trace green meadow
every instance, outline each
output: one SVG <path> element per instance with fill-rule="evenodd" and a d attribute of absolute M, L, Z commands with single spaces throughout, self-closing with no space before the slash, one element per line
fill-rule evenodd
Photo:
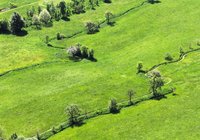
<path fill-rule="evenodd" d="M 199 0 L 161 0 L 160 3 L 151 4 L 146 2 L 142 6 L 143 0 L 113 0 L 110 4 L 101 2 L 99 7 L 94 10 L 87 10 L 86 13 L 70 16 L 70 21 L 54 21 L 52 27 L 44 27 L 40 30 L 33 29 L 32 27 L 25 28 L 27 35 L 23 36 L 17 36 L 9 34 L 0 34 L 0 74 L 7 73 L 0 77 L 0 128 L 7 139 L 14 133 L 27 137 L 35 136 L 37 132 L 41 133 L 67 120 L 65 109 L 69 104 L 76 104 L 84 111 L 91 111 L 100 109 L 108 106 L 108 101 L 112 98 L 116 98 L 117 102 L 122 102 L 128 100 L 127 91 L 133 88 L 136 92 L 135 99 L 148 94 L 150 85 L 149 80 L 144 74 L 136 74 L 138 62 L 143 62 L 144 69 L 149 69 L 154 65 L 166 61 L 164 57 L 169 52 L 175 59 L 179 57 L 180 46 L 185 51 L 198 48 L 197 42 L 200 41 L 200 19 Z M 81 127 L 68 128 L 61 132 L 50 138 L 51 140 L 82 139 L 198 139 L 200 136 L 200 122 L 199 89 L 200 79 L 200 50 L 189 54 L 182 60 L 176 63 L 170 64 L 157 68 L 168 82 L 163 88 L 166 89 L 173 87 L 176 89 L 174 93 L 166 96 L 166 98 L 161 100 L 149 100 L 122 110 L 117 114 L 112 114 L 96 117 L 88 120 Z M 85 59 L 79 62 L 69 60 L 66 48 L 79 43 L 93 49 L 97 62 L 92 62 Z M 39 5 L 45 8 L 45 1 L 41 0 L 18 0 L 14 2 L 18 7 L 4 12 L 0 12 L 0 19 L 5 18 L 9 18 L 16 11 L 25 17 L 27 9 Z M 99 23 L 105 20 L 105 11 L 111 11 L 115 16 L 113 26 L 102 24 L 99 32 L 88 35 L 85 30 L 84 23 L 88 21 Z M 70 36 L 78 32 L 82 32 L 70 38 L 66 38 L 62 40 L 56 40 L 56 34 L 60 33 L 66 36 Z M 0 7 L 7 7 L 11 1 L 7 0 L 0 0 Z M 45 45 L 45 38 L 47 35 L 52 39 L 50 43 L 53 47 Z M 13 70 L 13 72 L 5 73 Z M 60 2 L 56 0 L 55 3 Z"/>

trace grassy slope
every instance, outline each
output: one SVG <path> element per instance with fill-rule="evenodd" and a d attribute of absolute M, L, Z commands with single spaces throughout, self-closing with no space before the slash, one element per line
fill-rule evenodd
<path fill-rule="evenodd" d="M 198 85 L 200 81 L 199 77 L 200 75 L 199 71 L 200 57 L 199 52 L 190 55 L 184 60 L 178 63 L 159 68 L 165 77 L 171 78 L 173 82 L 169 84 L 177 88 L 177 96 L 170 95 L 166 100 L 146 102 L 136 107 L 126 109 L 117 115 L 110 115 L 96 118 L 88 121 L 87 124 L 81 127 L 72 129 L 71 128 L 63 132 L 52 138 L 52 140 L 61 139 L 99 139 L 156 139 L 199 139 L 199 125 L 200 117 L 199 119 L 200 112 L 199 110 L 200 106 L 198 105 L 199 101 L 198 93 L 200 89 Z M 178 54 L 178 48 L 180 45 L 187 46 L 190 42 L 194 44 L 193 41 L 200 38 L 200 36 L 198 32 L 197 34 L 199 18 L 198 19 L 199 11 L 196 7 L 197 1 L 193 0 L 188 3 L 182 3 L 182 1 L 176 1 L 167 0 L 158 5 L 153 8 L 142 8 L 139 12 L 132 15 L 132 19 L 135 19 L 131 27 L 138 27 L 150 23 L 153 33 L 149 30 L 142 28 L 147 32 L 145 40 L 141 40 L 142 46 L 146 47 L 146 51 L 151 54 L 151 56 L 146 55 L 154 61 L 161 61 L 161 58 L 165 51 L 172 52 L 176 56 L 175 50 Z M 82 41 L 94 43 L 93 41 L 87 41 L 87 37 L 79 37 Z M 148 65 L 152 65 L 151 60 L 147 59 L 143 61 Z M 124 20 L 128 19 L 128 14 L 125 18 L 117 22 L 119 24 Z M 140 49 L 145 56 L 145 52 L 145 51 Z M 139 15 L 143 15 L 138 20 Z M 98 34 L 96 38 L 100 38 Z M 145 21 L 141 20 L 142 17 Z M 133 25 L 133 24 L 137 24 L 137 26 Z M 130 46 L 126 47 L 130 49 Z M 147 14 L 149 18 L 146 17 Z"/>
<path fill-rule="evenodd" d="M 111 59 L 117 57 L 116 54 L 110 54 L 110 58 L 106 61 L 103 55 L 96 53 L 99 61 L 96 63 L 85 61 L 79 63 L 69 62 L 63 62 L 52 64 L 12 73 L 1 78 L 0 83 L 0 98 L 2 99 L 0 107 L 0 115 L 1 117 L 0 124 L 8 136 L 14 132 L 27 136 L 34 135 L 37 130 L 43 131 L 65 120 L 64 108 L 71 103 L 77 103 L 87 110 L 91 110 L 107 106 L 108 100 L 112 97 L 116 97 L 121 100 L 126 99 L 126 91 L 134 86 L 138 92 L 137 96 L 140 96 L 147 92 L 147 82 L 145 78 L 135 75 L 135 70 L 131 67 L 135 67 L 136 63 L 128 62 L 128 63 L 119 62 L 120 58 L 117 60 Z M 41 61 L 57 60 L 57 54 L 63 53 L 58 50 L 46 47 L 39 37 L 43 36 L 47 33 L 53 36 L 60 30 L 69 34 L 83 29 L 83 21 L 86 17 L 92 20 L 94 18 L 103 17 L 104 10 L 112 8 L 114 12 L 114 6 L 122 7 L 121 9 L 117 9 L 116 13 L 123 11 L 138 4 L 140 1 L 131 2 L 127 1 L 124 1 L 124 6 L 122 1 L 116 0 L 114 5 L 105 5 L 101 7 L 96 11 L 91 11 L 85 14 L 79 15 L 79 21 L 75 18 L 78 16 L 71 17 L 71 22 L 65 22 L 55 23 L 60 27 L 59 29 L 55 26 L 49 29 L 45 28 L 41 31 L 30 30 L 28 35 L 24 37 L 15 37 L 11 35 L 7 36 L 0 36 L 5 45 L 1 46 L 1 50 L 6 52 L 1 55 L 2 59 L 1 60 L 3 65 L 10 65 L 10 67 L 6 66 L 2 66 L 1 72 L 3 71 L 22 66 L 19 62 L 26 66 L 35 63 L 31 61 L 34 57 L 29 55 L 31 51 L 36 58 L 41 55 Z M 30 58 L 25 59 L 27 54 Z M 18 52 L 25 50 L 22 54 Z M 89 18 L 88 17 L 92 12 L 92 16 Z M 38 37 L 38 32 L 41 35 Z M 103 47 L 108 49 L 108 46 Z M 125 57 L 124 59 L 125 62 L 127 61 Z M 72 31 L 72 25 L 74 28 Z M 16 43 L 17 40 L 20 43 Z M 9 59 L 6 62 L 5 59 Z M 78 26 L 73 26 L 74 24 Z M 133 58 L 128 59 L 132 60 Z"/>
<path fill-rule="evenodd" d="M 0 85 L 1 98 L 0 113 L 0 124 L 8 135 L 14 132 L 20 133 L 26 135 L 32 135 L 38 130 L 44 130 L 57 123 L 62 122 L 65 118 L 63 113 L 66 106 L 71 103 L 77 103 L 88 110 L 100 107 L 106 107 L 109 97 L 116 97 L 122 100 L 126 98 L 125 94 L 128 89 L 135 88 L 138 92 L 137 97 L 147 93 L 147 81 L 142 77 L 135 75 L 135 67 L 138 61 L 142 60 L 147 68 L 156 63 L 161 62 L 165 53 L 170 51 L 174 55 L 178 55 L 179 45 L 195 41 L 200 36 L 198 32 L 199 27 L 197 23 L 199 22 L 197 6 L 198 0 L 193 0 L 186 3 L 179 1 L 168 0 L 156 5 L 147 5 L 138 10 L 132 12 L 117 20 L 116 26 L 112 27 L 101 28 L 101 32 L 95 35 L 82 35 L 75 39 L 65 40 L 56 43 L 60 46 L 67 46 L 79 42 L 95 49 L 95 54 L 98 60 L 97 64 L 85 61 L 78 63 L 69 62 L 43 66 L 10 74 L 1 78 Z M 42 60 L 52 59 L 48 56 L 54 56 L 57 51 L 50 50 L 43 45 L 37 45 L 30 43 L 30 50 L 36 46 L 38 50 L 48 57 Z M 133 6 L 139 2 L 133 3 L 128 0 L 123 2 L 117 1 L 119 5 L 117 10 L 123 10 Z M 73 25 L 76 21 L 72 20 L 72 22 L 66 23 L 70 26 L 64 25 L 59 27 L 65 29 L 62 33 L 66 33 Z M 45 30 L 54 36 L 57 32 L 56 27 L 51 30 L 45 29 L 39 32 L 45 36 Z M 82 21 L 76 23 L 75 30 L 84 28 L 79 26 L 82 22 L 86 18 L 82 17 Z M 39 33 L 32 30 L 29 34 L 30 40 Z M 19 64 L 14 62 L 14 66 Z M 102 9 L 102 15 L 105 9 Z M 63 23 L 57 23 L 60 25 Z M 37 36 L 36 40 L 39 40 Z M 37 55 L 38 53 L 33 53 Z"/>
<path fill-rule="evenodd" d="M 199 124 L 200 126 L 200 108 L 199 101 L 200 103 L 199 94 L 200 89 L 199 87 L 200 81 L 199 77 L 200 77 L 199 67 L 200 61 L 200 52 L 195 53 L 191 54 L 184 60 L 178 63 L 166 66 L 163 66 L 158 69 L 163 72 L 164 76 L 170 77 L 174 80 L 169 85 L 177 87 L 176 96 L 168 95 L 167 98 L 159 101 L 151 101 L 145 102 L 134 107 L 132 107 L 122 110 L 120 114 L 114 115 L 108 115 L 95 118 L 88 121 L 83 126 L 76 128 L 71 128 L 64 131 L 50 138 L 50 140 L 72 140 L 85 139 L 89 140 L 96 139 L 183 139 L 187 140 L 188 139 L 193 140 L 199 139 L 200 135 Z"/>

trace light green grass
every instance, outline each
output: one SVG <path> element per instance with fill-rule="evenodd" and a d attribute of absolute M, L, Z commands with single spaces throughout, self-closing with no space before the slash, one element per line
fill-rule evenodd
<path fill-rule="evenodd" d="M 37 131 L 41 132 L 50 128 L 67 119 L 64 113 L 65 107 L 72 103 L 79 104 L 81 108 L 88 110 L 94 110 L 98 108 L 106 107 L 109 99 L 115 96 L 119 102 L 127 99 L 126 94 L 127 90 L 134 88 L 137 92 L 137 97 L 148 93 L 148 80 L 143 75 L 136 75 L 136 66 L 139 61 L 143 61 L 146 69 L 157 63 L 164 61 L 165 53 L 170 52 L 173 56 L 178 57 L 180 45 L 184 45 L 184 49 L 188 48 L 187 44 L 193 42 L 193 47 L 195 41 L 200 38 L 199 25 L 200 22 L 198 6 L 199 0 L 194 0 L 183 2 L 180 0 L 175 1 L 171 0 L 166 0 L 154 5 L 147 4 L 117 19 L 116 20 L 116 25 L 112 27 L 107 26 L 101 29 L 99 33 L 92 35 L 82 34 L 71 39 L 51 42 L 59 47 L 68 47 L 76 43 L 80 43 L 94 49 L 97 62 L 92 62 L 84 60 L 81 62 L 68 62 L 67 58 L 59 57 L 60 53 L 63 57 L 64 51 L 46 47 L 43 40 L 47 34 L 52 38 L 59 32 L 68 35 L 84 29 L 84 22 L 88 20 L 97 21 L 104 19 L 104 12 L 109 10 L 116 14 L 120 13 L 140 4 L 143 0 L 138 0 L 134 1 L 130 0 L 113 0 L 113 4 L 108 5 L 104 4 L 95 11 L 89 11 L 84 14 L 72 16 L 70 22 L 55 22 L 53 27 L 49 28 L 44 28 L 40 31 L 28 29 L 28 35 L 24 37 L 6 36 L 0 35 L 0 51 L 1 49 L 0 61 L 1 73 L 13 69 L 47 61 L 64 61 L 59 63 L 48 64 L 16 72 L 11 73 L 0 78 L 0 97 L 1 101 L 0 108 L 0 126 L 8 137 L 14 132 L 27 136 L 33 136 Z M 159 111 L 159 105 L 164 106 L 168 99 L 160 102 L 148 102 L 139 108 L 148 122 L 146 127 L 153 127 L 154 123 L 148 120 L 147 116 L 155 115 L 154 113 Z M 82 130 L 73 129 L 71 134 L 73 139 L 84 137 L 87 133 Z M 134 131 L 130 134 L 130 129 L 126 130 L 124 125 L 118 135 L 122 134 L 127 139 L 134 135 Z M 133 123 L 138 124 L 142 122 L 134 111 L 127 109 L 127 112 L 132 112 L 133 116 Z M 101 129 L 104 125 L 96 125 L 100 127 L 89 129 L 89 123 L 84 126 L 79 128 L 94 132 L 96 130 Z M 166 76 L 172 78 L 173 81 L 180 74 L 174 74 L 175 78 L 167 74 L 168 67 L 165 74 L 165 69 L 160 71 Z M 177 92 L 180 94 L 188 85 L 179 85 Z M 114 131 L 110 130 L 109 135 L 114 137 L 116 128 L 111 127 Z M 143 133 L 143 128 L 138 126 L 132 125 L 137 128 L 137 132 Z M 23 14 L 27 9 L 22 7 L 16 10 Z M 0 15 L 0 17 L 11 15 L 12 11 Z M 170 97 L 169 103 L 173 101 L 175 97 Z M 145 112 L 152 106 L 152 112 Z M 198 69 L 198 65 L 194 65 L 194 70 Z M 162 121 L 158 121 L 158 126 L 162 125 Z M 97 137 L 87 134 L 89 138 Z M 188 126 L 185 126 L 185 132 L 187 133 Z M 128 121 L 129 118 L 124 118 L 122 113 L 122 118 Z M 179 117 L 173 119 L 178 120 L 181 114 L 177 114 Z M 156 132 L 161 138 L 162 133 Z M 103 140 L 107 135 L 102 133 L 105 137 L 102 137 Z M 146 134 L 143 139 L 148 138 Z M 157 130 L 156 127 L 151 130 Z M 176 96 L 177 100 L 180 96 Z M 123 124 L 123 120 L 119 123 Z M 128 128 L 132 128 L 131 124 Z M 64 133 L 68 133 L 68 129 Z M 112 122 L 112 120 L 106 123 Z"/>
<path fill-rule="evenodd" d="M 175 86 L 177 89 L 175 93 L 177 94 L 176 96 L 168 95 L 167 98 L 159 101 L 148 101 L 140 104 L 136 106 L 124 109 L 117 115 L 109 115 L 101 116 L 85 122 L 87 123 L 80 127 L 70 128 L 50 138 L 50 140 L 80 140 L 85 139 L 89 140 L 98 139 L 102 139 L 106 140 L 113 139 L 145 139 L 152 139 L 150 140 L 159 139 L 174 139 L 195 140 L 199 139 L 200 135 L 199 124 L 200 126 L 200 117 L 199 119 L 200 111 L 199 87 L 200 81 L 199 79 L 200 75 L 199 69 L 200 61 L 200 51 L 190 55 L 182 61 L 178 63 L 160 67 L 159 69 L 165 76 L 173 79 L 169 86 Z"/>

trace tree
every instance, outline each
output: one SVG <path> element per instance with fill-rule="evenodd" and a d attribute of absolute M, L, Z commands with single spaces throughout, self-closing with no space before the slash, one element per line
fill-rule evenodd
<path fill-rule="evenodd" d="M 114 15 L 110 12 L 106 12 L 105 15 L 106 20 L 107 24 L 111 24 L 111 21 L 110 21 L 113 16 Z"/>
<path fill-rule="evenodd" d="M 180 47 L 180 56 L 181 58 L 184 54 L 185 53 L 182 47 Z"/>
<path fill-rule="evenodd" d="M 41 6 L 38 6 L 38 14 L 40 14 L 42 10 Z"/>
<path fill-rule="evenodd" d="M 32 26 L 33 24 L 36 28 L 37 29 L 41 29 L 41 23 L 39 17 L 40 16 L 34 15 L 32 19 Z"/>
<path fill-rule="evenodd" d="M 135 94 L 135 91 L 131 90 L 128 91 L 129 104 L 132 105 L 133 103 L 132 98 Z"/>
<path fill-rule="evenodd" d="M 99 26 L 92 22 L 87 22 L 85 25 L 86 29 L 88 34 L 93 34 L 99 31 Z"/>
<path fill-rule="evenodd" d="M 82 57 L 83 58 L 88 58 L 88 48 L 84 46 L 82 48 L 82 53 L 81 51 Z"/>
<path fill-rule="evenodd" d="M 49 13 L 51 16 L 51 17 L 55 18 L 56 8 L 57 7 L 55 7 L 53 2 L 52 1 L 49 5 L 49 3 L 47 4 L 47 8 L 46 8 Z"/>
<path fill-rule="evenodd" d="M 72 0 L 71 4 L 70 4 L 72 9 L 72 13 L 78 14 L 86 12 L 85 11 L 85 4 L 84 6 L 85 0 Z"/>
<path fill-rule="evenodd" d="M 43 10 L 42 11 L 39 15 L 39 17 L 40 21 L 46 25 L 49 25 L 47 24 L 51 23 L 51 16 L 47 10 L 45 9 Z"/>
<path fill-rule="evenodd" d="M 89 52 L 88 57 L 89 60 L 94 60 L 95 59 L 94 56 L 94 50 L 92 48 Z"/>
<path fill-rule="evenodd" d="M 74 125 L 78 125 L 82 124 L 83 120 L 80 118 L 81 112 L 78 106 L 76 105 L 71 105 L 67 107 L 66 110 L 66 114 L 68 115 L 68 119 L 69 123 L 72 127 Z"/>
<path fill-rule="evenodd" d="M 28 18 L 32 18 L 34 16 L 35 12 L 35 8 L 33 6 L 31 9 L 27 10 L 27 14 Z"/>
<path fill-rule="evenodd" d="M 36 136 L 37 140 L 41 140 L 41 138 L 39 132 L 37 132 Z"/>
<path fill-rule="evenodd" d="M 164 82 L 162 77 L 160 73 L 161 72 L 154 72 L 156 71 L 152 72 L 152 77 L 150 82 L 151 86 L 150 89 L 154 96 L 155 97 L 161 96 L 160 95 L 158 92 L 158 89 L 162 90 L 161 89 L 163 85 L 164 87 Z"/>
<path fill-rule="evenodd" d="M 18 139 L 18 135 L 15 133 L 11 135 L 10 140 L 14 140 Z"/>
<path fill-rule="evenodd" d="M 170 61 L 174 60 L 173 59 L 173 58 L 168 52 L 165 57 L 165 60 Z"/>
<path fill-rule="evenodd" d="M 49 44 L 49 38 L 48 34 L 45 38 L 45 43 L 48 44 Z"/>
<path fill-rule="evenodd" d="M 0 21 L 0 33 L 8 33 L 9 31 L 9 22 L 5 19 L 4 19 Z"/>
<path fill-rule="evenodd" d="M 79 44 L 75 45 L 77 46 L 71 46 L 71 47 L 67 49 L 67 53 L 68 53 L 70 57 L 74 58 L 78 57 L 78 58 L 82 57 L 81 47 L 80 49 L 81 45 Z"/>
<path fill-rule="evenodd" d="M 109 109 L 110 113 L 118 113 L 119 111 L 116 99 L 111 99 L 109 103 Z"/>
<path fill-rule="evenodd" d="M 65 1 L 61 1 L 59 4 L 60 12 L 62 14 L 62 18 L 66 18 L 67 16 L 67 9 L 66 2 Z"/>
<path fill-rule="evenodd" d="M 92 7 L 90 8 L 94 10 L 95 8 L 95 1 L 93 0 L 89 0 L 89 6 Z"/>
<path fill-rule="evenodd" d="M 25 23 L 24 20 L 18 13 L 14 12 L 11 18 L 10 24 L 11 28 L 11 32 L 14 34 L 17 34 L 21 32 L 23 27 L 25 27 Z"/>
<path fill-rule="evenodd" d="M 143 64 L 141 62 L 137 64 L 137 74 L 140 73 L 144 73 L 145 71 L 143 69 Z"/>

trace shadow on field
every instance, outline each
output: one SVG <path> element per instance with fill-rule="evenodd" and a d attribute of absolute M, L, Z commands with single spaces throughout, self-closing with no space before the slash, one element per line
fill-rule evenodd
<path fill-rule="evenodd" d="M 22 31 L 16 34 L 16 36 L 25 36 L 29 33 L 25 30 L 22 30 Z"/>
<path fill-rule="evenodd" d="M 150 99 L 157 100 L 158 100 L 158 101 L 163 99 L 167 99 L 167 96 L 163 95 L 157 95 L 159 96 L 155 96 Z"/>
<path fill-rule="evenodd" d="M 115 26 L 116 22 L 114 21 L 107 24 L 112 27 Z"/>
<path fill-rule="evenodd" d="M 148 2 L 151 4 L 157 4 L 162 2 L 159 0 L 152 1 L 154 0 Z"/>
<path fill-rule="evenodd" d="M 70 18 L 66 17 L 62 17 L 61 19 L 65 21 L 70 21 Z"/>

